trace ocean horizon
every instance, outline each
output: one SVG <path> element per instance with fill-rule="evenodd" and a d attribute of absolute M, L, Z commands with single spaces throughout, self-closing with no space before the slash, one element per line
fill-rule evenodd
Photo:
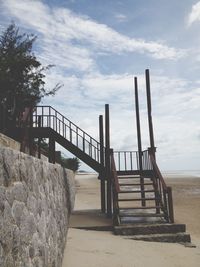
<path fill-rule="evenodd" d="M 161 172 L 164 177 L 171 178 L 175 177 L 186 178 L 200 178 L 200 170 L 161 170 Z M 96 172 L 90 171 L 81 171 L 76 173 L 79 175 L 96 175 L 94 176 L 99 175 Z"/>

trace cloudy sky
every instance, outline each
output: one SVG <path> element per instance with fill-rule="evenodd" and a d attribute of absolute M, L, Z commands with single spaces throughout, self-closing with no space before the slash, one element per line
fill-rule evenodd
<path fill-rule="evenodd" d="M 58 82 L 64 84 L 55 97 L 46 99 L 42 102 L 53 106 L 94 137 L 98 139 L 98 115 L 104 113 L 104 103 L 110 103 L 111 129 L 111 146 L 117 150 L 137 150 L 133 89 L 133 77 L 138 76 L 143 148 L 149 147 L 144 72 L 146 68 L 150 68 L 153 109 L 153 119 L 158 162 L 162 170 L 200 169 L 200 117 L 200 1 L 194 0 L 175 0 L 171 1 L 161 0 L 67 0 L 0 0 L 0 27 L 1 33 L 13 20 L 22 32 L 33 33 L 38 36 L 34 49 L 36 55 L 44 65 L 51 64 L 56 64 L 47 75 L 47 88 L 51 88 Z"/>

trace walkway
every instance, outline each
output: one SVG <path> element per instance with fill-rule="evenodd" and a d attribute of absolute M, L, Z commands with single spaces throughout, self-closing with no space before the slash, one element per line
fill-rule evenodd
<path fill-rule="evenodd" d="M 129 240 L 121 236 L 114 236 L 110 231 L 89 231 L 70 228 L 68 234 L 68 238 L 62 267 L 122 267 L 142 267 L 146 266 L 151 267 L 161 267 L 175 266 L 188 267 L 199 267 L 200 257 L 199 251 L 200 247 L 200 239 L 193 235 L 193 239 L 198 248 L 187 248 L 182 245 L 178 244 L 158 243 Z M 83 175 L 78 177 L 77 183 L 78 189 L 76 199 L 75 210 L 81 210 L 82 212 L 86 209 L 99 209 L 99 181 L 96 179 L 84 178 Z M 92 217 L 86 212 L 85 216 L 72 215 L 71 226 L 79 224 L 79 220 L 82 216 L 82 220 L 87 226 L 91 226 L 91 222 L 88 224 L 90 218 L 94 225 L 107 225 L 107 221 L 102 220 L 102 218 Z M 179 221 L 183 220 L 180 216 Z M 186 209 L 188 207 L 182 207 Z"/>

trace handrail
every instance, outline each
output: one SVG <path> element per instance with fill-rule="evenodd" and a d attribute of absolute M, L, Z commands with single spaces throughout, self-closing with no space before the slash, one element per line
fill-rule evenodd
<path fill-rule="evenodd" d="M 150 155 L 150 159 L 153 166 L 154 170 L 156 173 L 158 177 L 161 182 L 164 189 L 167 190 L 167 186 L 163 177 L 154 158 L 154 157 L 151 153 Z"/>
<path fill-rule="evenodd" d="M 119 207 L 118 198 L 118 194 L 120 191 L 119 180 L 118 182 L 117 172 L 115 164 L 114 156 L 113 151 L 114 150 L 110 149 L 110 155 L 111 169 L 110 173 L 112 181 L 112 185 L 113 199 L 113 224 L 114 226 L 119 224 Z"/>
<path fill-rule="evenodd" d="M 41 105 L 35 107 L 38 108 L 36 107 L 41 108 L 50 108 L 56 112 L 56 114 L 58 114 L 66 120 L 71 124 L 87 135 L 89 137 L 96 142 L 97 142 L 92 136 L 88 134 L 78 126 L 72 122 L 72 121 L 67 118 L 62 114 L 54 108 L 51 106 L 39 106 Z"/>
<path fill-rule="evenodd" d="M 174 216 L 173 205 L 172 192 L 172 188 L 166 185 L 165 181 L 161 173 L 153 155 L 152 155 L 149 150 L 149 155 L 151 163 L 153 168 L 154 176 L 154 183 L 158 192 L 161 204 L 163 206 L 163 210 L 166 216 L 166 218 L 169 222 L 174 223 Z"/>
<path fill-rule="evenodd" d="M 35 127 L 49 127 L 56 131 L 59 134 L 83 151 L 83 152 L 87 154 L 96 161 L 100 163 L 100 142 L 99 142 L 92 137 L 71 121 L 68 119 L 55 109 L 50 106 L 35 106 L 33 110 L 33 122 L 32 126 Z"/>
<path fill-rule="evenodd" d="M 118 194 L 120 192 L 120 188 L 118 179 L 117 174 L 115 163 L 114 157 L 113 156 L 113 152 L 111 155 L 111 168 L 113 180 L 115 189 Z"/>
<path fill-rule="evenodd" d="M 115 150 L 114 153 L 114 158 L 117 165 L 117 171 L 126 171 L 139 170 L 138 159 L 138 151 L 125 151 Z"/>

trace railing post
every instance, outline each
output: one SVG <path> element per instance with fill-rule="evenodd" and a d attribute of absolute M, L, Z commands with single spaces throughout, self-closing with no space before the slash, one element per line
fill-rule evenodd
<path fill-rule="evenodd" d="M 42 140 L 40 136 L 38 139 L 38 157 L 40 160 L 41 156 L 41 140 Z M 38 116 L 38 127 L 41 128 L 41 116 Z"/>
<path fill-rule="evenodd" d="M 135 95 L 135 100 L 136 118 L 137 131 L 138 149 L 139 162 L 140 180 L 141 190 L 141 194 L 142 202 L 141 200 L 142 206 L 146 206 L 145 196 L 144 187 L 144 179 L 142 175 L 143 166 L 142 165 L 142 148 L 141 137 L 140 120 L 139 106 L 138 89 L 137 77 L 134 77 Z"/>
<path fill-rule="evenodd" d="M 173 223 L 174 223 L 174 218 L 173 203 L 172 193 L 172 189 L 171 187 L 167 187 L 168 201 L 168 207 L 170 222 Z"/>
<path fill-rule="evenodd" d="M 105 164 L 104 159 L 104 141 L 103 124 L 103 117 L 101 114 L 99 117 L 99 132 L 100 150 L 100 162 L 102 166 L 103 171 L 104 169 Z M 104 214 L 106 210 L 106 204 L 105 187 L 105 173 L 101 172 L 102 173 L 99 173 L 101 184 L 101 210 Z"/>
<path fill-rule="evenodd" d="M 30 110 L 30 117 L 29 124 L 30 122 L 29 129 L 29 154 L 32 155 L 34 154 L 33 151 L 34 153 L 33 149 L 34 151 L 33 145 L 34 147 L 33 136 L 32 132 L 33 124 L 33 107 L 31 107 Z"/>
<path fill-rule="evenodd" d="M 150 78 L 149 71 L 147 68 L 145 71 L 146 82 L 146 86 L 147 102 L 148 118 L 149 129 L 150 145 L 153 157 L 155 158 L 153 159 L 157 159 L 155 157 L 156 148 L 155 150 L 154 140 L 153 127 L 151 111 L 152 111 L 151 106 L 151 99 L 150 82 Z"/>
<path fill-rule="evenodd" d="M 112 201 L 113 207 L 112 205 L 113 211 L 113 217 L 112 215 L 113 224 L 114 226 L 119 225 L 118 216 L 119 212 L 118 197 L 118 192 L 116 190 L 116 179 L 119 179 L 116 176 L 116 168 L 114 160 L 114 156 L 113 149 L 110 149 L 110 163 L 111 165 L 110 174 L 112 186 L 112 190 L 113 202 Z"/>
<path fill-rule="evenodd" d="M 111 169 L 110 162 L 110 128 L 109 111 L 109 106 L 107 103 L 105 106 L 105 145 L 106 143 L 105 150 L 105 166 L 106 170 L 107 188 L 107 216 L 110 217 L 112 216 L 112 193 L 111 186 L 110 167 Z"/>

